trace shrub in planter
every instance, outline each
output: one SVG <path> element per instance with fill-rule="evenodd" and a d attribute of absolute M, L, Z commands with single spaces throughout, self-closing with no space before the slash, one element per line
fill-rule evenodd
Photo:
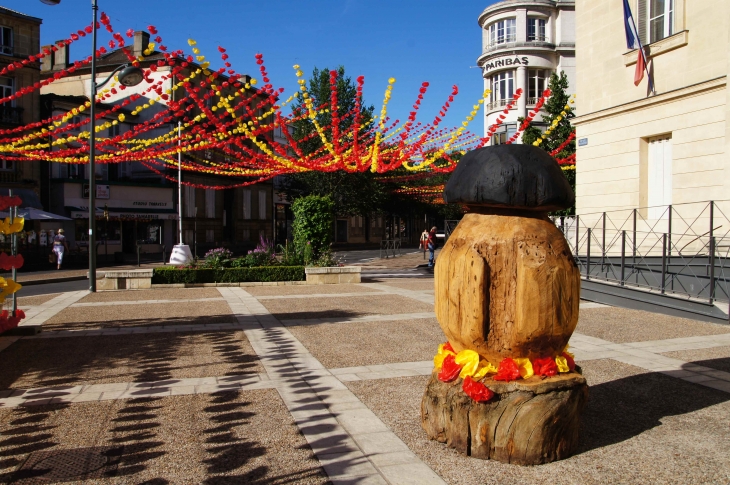
<path fill-rule="evenodd" d="M 270 266 L 242 268 L 200 269 L 188 269 L 171 267 L 154 268 L 152 284 L 174 284 L 227 283 L 250 282 L 297 281 L 302 281 L 306 279 L 304 266 L 285 266 L 276 265 Z"/>
<path fill-rule="evenodd" d="M 231 251 L 225 248 L 216 248 L 207 252 L 204 256 L 204 260 L 202 264 L 203 267 L 215 269 L 227 267 L 231 266 L 231 261 L 233 254 Z"/>

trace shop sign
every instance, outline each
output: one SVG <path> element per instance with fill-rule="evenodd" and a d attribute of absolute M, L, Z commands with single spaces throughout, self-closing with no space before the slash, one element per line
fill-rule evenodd
<path fill-rule="evenodd" d="M 584 146 L 588 145 L 588 138 L 582 138 L 578 140 L 578 146 Z"/>
<path fill-rule="evenodd" d="M 503 67 L 516 66 L 526 66 L 530 63 L 528 57 L 524 56 L 522 57 L 510 57 L 498 59 L 485 64 L 484 67 L 484 71 L 487 72 L 494 69 Z"/>
<path fill-rule="evenodd" d="M 96 184 L 96 199 L 110 199 L 110 185 L 102 185 Z M 89 184 L 83 184 L 82 193 L 82 198 L 87 199 L 89 198 Z"/>

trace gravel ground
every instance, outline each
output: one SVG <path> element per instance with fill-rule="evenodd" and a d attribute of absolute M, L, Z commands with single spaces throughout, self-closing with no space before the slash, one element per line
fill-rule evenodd
<path fill-rule="evenodd" d="M 730 326 L 710 323 L 636 310 L 613 307 L 607 308 L 582 309 L 577 327 L 575 331 L 582 334 L 607 340 L 616 343 L 623 343 L 669 339 L 705 335 L 725 334 L 730 332 Z"/>
<path fill-rule="evenodd" d="M 584 362 L 583 368 L 591 388 L 591 397 L 583 418 L 580 447 L 576 455 L 565 460 L 540 466 L 526 467 L 470 458 L 427 438 L 420 425 L 420 402 L 429 376 L 352 382 L 347 383 L 348 387 L 423 460 L 450 484 L 617 484 L 717 484 L 730 482 L 730 456 L 727 452 L 727 444 L 730 437 L 727 421 L 730 406 L 728 394 L 692 384 L 660 374 L 646 373 L 640 369 L 608 360 Z"/>
<path fill-rule="evenodd" d="M 235 318 L 232 314 L 229 305 L 224 301 L 210 301 L 186 302 L 182 301 L 178 303 L 127 305 L 113 305 L 90 307 L 70 307 L 63 310 L 43 324 L 44 330 L 72 330 L 117 327 L 192 324 L 228 323 L 235 322 Z"/>
<path fill-rule="evenodd" d="M 221 298 L 220 292 L 215 288 L 175 288 L 173 289 L 155 289 L 133 290 L 106 291 L 89 294 L 80 300 L 79 303 L 101 302 L 124 301 L 159 300 L 182 300 L 208 298 Z"/>
<path fill-rule="evenodd" d="M 720 347 L 669 352 L 661 354 L 669 357 L 674 358 L 726 372 L 730 372 L 730 345 L 724 347 Z"/>
<path fill-rule="evenodd" d="M 0 375 L 0 388 L 32 388 L 50 386 L 150 381 L 154 380 L 261 373 L 263 369 L 244 333 L 240 332 L 227 332 L 164 334 L 149 334 L 51 339 L 21 339 L 2 352 L 3 371 Z"/>
<path fill-rule="evenodd" d="M 47 302 L 60 295 L 60 292 L 55 294 L 50 294 L 34 296 L 26 297 L 18 296 L 18 306 L 20 307 L 33 306 L 40 305 Z M 11 300 L 10 298 L 7 298 L 5 307 Z"/>
<path fill-rule="evenodd" d="M 305 285 L 283 286 L 262 286 L 246 287 L 242 289 L 254 296 L 298 295 L 317 294 L 328 294 L 351 293 L 361 292 L 364 293 L 381 293 L 380 291 L 368 287 L 364 284 L 335 284 L 331 285 Z"/>
<path fill-rule="evenodd" d="M 435 318 L 382 322 L 366 322 L 288 327 L 292 334 L 304 344 L 310 352 L 328 368 L 350 367 L 405 362 L 431 360 L 437 351 L 439 344 L 444 342 L 445 338 Z"/>
<path fill-rule="evenodd" d="M 434 291 L 434 279 L 412 278 L 403 278 L 401 279 L 390 279 L 384 282 L 386 285 L 399 288 L 418 291 L 429 290 Z"/>
<path fill-rule="evenodd" d="M 28 452 L 64 450 L 101 446 L 121 447 L 121 458 L 115 476 L 85 480 L 64 479 L 73 483 L 124 484 L 235 484 L 326 484 L 326 477 L 275 390 L 257 390 L 238 393 L 225 393 L 73 404 L 69 406 L 40 406 L 0 410 L 0 482 L 6 483 Z"/>
<path fill-rule="evenodd" d="M 391 314 L 425 312 L 433 312 L 433 305 L 422 303 L 409 298 L 392 295 L 369 295 L 361 297 L 306 299 L 297 299 L 295 306 L 289 299 L 271 300 L 265 300 L 261 303 L 279 319 L 305 319 L 339 317 L 358 317 L 379 314 Z"/>

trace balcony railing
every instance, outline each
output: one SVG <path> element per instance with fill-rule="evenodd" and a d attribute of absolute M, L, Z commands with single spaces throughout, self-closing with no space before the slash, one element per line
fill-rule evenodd
<path fill-rule="evenodd" d="M 484 54 L 501 49 L 510 49 L 522 47 L 533 48 L 540 47 L 542 48 L 555 49 L 555 45 L 547 41 L 530 41 L 524 42 L 522 41 L 518 42 L 513 39 L 503 43 L 490 43 L 484 47 L 483 55 Z"/>
<path fill-rule="evenodd" d="M 510 98 L 496 100 L 486 105 L 486 110 L 489 111 L 493 110 L 498 109 L 507 105 L 512 100 L 511 96 Z"/>
<path fill-rule="evenodd" d="M 0 123 L 8 124 L 21 125 L 23 122 L 22 116 L 23 108 L 19 107 L 16 107 L 0 105 Z"/>
<path fill-rule="evenodd" d="M 528 39 L 527 37 L 528 42 L 547 42 L 547 36 L 543 34 L 531 34 L 533 35 L 528 35 Z"/>

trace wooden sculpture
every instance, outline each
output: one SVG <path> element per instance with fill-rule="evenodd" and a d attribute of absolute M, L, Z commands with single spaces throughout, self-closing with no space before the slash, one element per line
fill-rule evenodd
<path fill-rule="evenodd" d="M 422 402 L 422 423 L 429 436 L 472 456 L 522 464 L 539 464 L 563 458 L 571 454 L 577 442 L 580 413 L 587 399 L 587 386 L 566 349 L 578 319 L 580 287 L 580 275 L 567 242 L 546 213 L 573 205 L 575 195 L 557 163 L 542 149 L 525 145 L 504 145 L 473 150 L 459 162 L 444 191 L 444 200 L 466 204 L 469 210 L 450 237 L 439 255 L 435 269 L 435 307 L 437 319 L 449 343 L 441 348 L 435 362 L 443 367 L 435 369 Z"/>

